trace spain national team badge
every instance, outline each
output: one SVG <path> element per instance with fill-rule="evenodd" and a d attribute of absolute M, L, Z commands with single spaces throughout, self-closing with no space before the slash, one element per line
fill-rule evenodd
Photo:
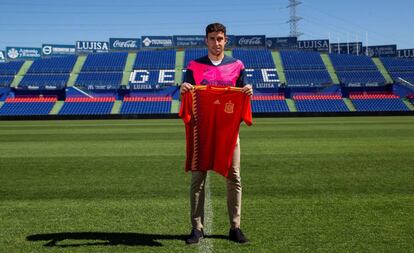
<path fill-rule="evenodd" d="M 234 104 L 230 101 L 225 104 L 225 108 L 224 110 L 225 112 L 230 114 L 233 113 L 234 108 Z"/>

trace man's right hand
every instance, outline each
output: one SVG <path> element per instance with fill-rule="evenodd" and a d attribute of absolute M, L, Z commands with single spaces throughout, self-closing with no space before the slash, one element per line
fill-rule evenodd
<path fill-rule="evenodd" d="M 188 92 L 194 88 L 193 85 L 192 85 L 189 83 L 185 82 L 181 85 L 180 90 L 180 94 L 184 94 L 184 93 Z"/>

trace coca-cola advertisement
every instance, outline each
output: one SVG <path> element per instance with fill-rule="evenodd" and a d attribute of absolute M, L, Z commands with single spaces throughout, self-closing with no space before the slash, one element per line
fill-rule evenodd
<path fill-rule="evenodd" d="M 115 51 L 135 51 L 140 49 L 141 43 L 141 39 L 139 38 L 110 38 L 109 43 L 110 41 L 110 50 Z"/>
<path fill-rule="evenodd" d="M 245 35 L 241 36 L 235 36 L 236 46 L 241 47 L 265 47 L 266 45 L 266 39 L 265 35 Z"/>

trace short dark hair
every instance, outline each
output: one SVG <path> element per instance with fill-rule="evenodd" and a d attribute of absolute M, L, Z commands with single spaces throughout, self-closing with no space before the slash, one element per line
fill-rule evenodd
<path fill-rule="evenodd" d="M 219 23 L 211 23 L 213 24 L 209 24 L 206 28 L 206 38 L 208 35 L 208 33 L 215 32 L 223 32 L 225 36 L 226 34 L 226 28 L 223 24 Z"/>

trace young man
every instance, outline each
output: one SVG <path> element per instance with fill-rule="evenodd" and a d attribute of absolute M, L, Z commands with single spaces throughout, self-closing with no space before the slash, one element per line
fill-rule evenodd
<path fill-rule="evenodd" d="M 206 26 L 206 34 L 205 41 L 208 51 L 208 55 L 190 62 L 186 70 L 185 82 L 181 85 L 180 92 L 181 95 L 192 90 L 194 85 L 234 86 L 242 87 L 242 92 L 250 96 L 253 94 L 252 86 L 245 83 L 245 71 L 243 63 L 241 61 L 225 55 L 224 51 L 227 40 L 225 26 L 219 23 L 214 23 Z M 240 229 L 241 201 L 242 190 L 240 176 L 240 148 L 238 139 L 235 148 L 231 167 L 227 179 L 227 201 L 230 224 L 229 239 L 239 243 L 244 243 L 248 241 Z M 206 171 L 192 171 L 192 179 L 190 192 L 192 232 L 186 242 L 188 244 L 198 243 L 203 238 L 204 204 L 204 190 L 206 175 Z"/>

